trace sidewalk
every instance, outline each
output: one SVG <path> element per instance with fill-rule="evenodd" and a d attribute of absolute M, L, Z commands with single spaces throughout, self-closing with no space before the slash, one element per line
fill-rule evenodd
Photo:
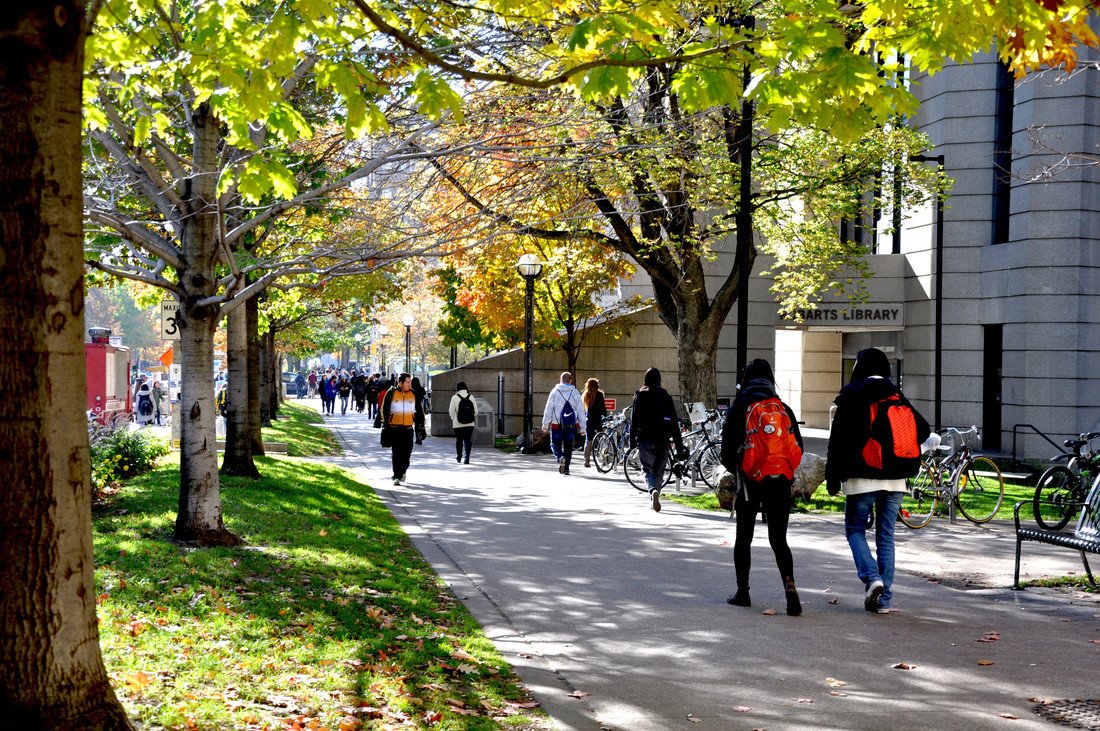
<path fill-rule="evenodd" d="M 919 532 L 900 528 L 893 614 L 866 613 L 839 516 L 792 514 L 789 535 L 805 613 L 799 618 L 785 616 L 782 588 L 762 524 L 753 545 L 752 608 L 733 608 L 723 601 L 733 588 L 733 523 L 726 514 L 695 511 L 667 501 L 660 515 L 620 475 L 604 476 L 575 463 L 572 476 L 560 476 L 551 457 L 510 455 L 475 448 L 470 465 L 456 465 L 451 438 L 430 438 L 414 452 L 407 485 L 392 487 L 388 455 L 364 415 L 325 417 L 347 452 L 335 460 L 375 487 L 422 553 L 468 607 L 561 729 L 619 730 L 795 728 L 1042 728 L 1054 726 L 1033 713 L 1028 698 L 1087 699 L 1100 697 L 1096 671 L 1100 664 L 1100 602 L 1047 590 L 1010 591 L 1015 544 L 1010 524 L 977 526 L 938 519 Z M 1057 575 L 1082 569 L 1077 553 L 1048 546 L 1025 545 L 1024 576 Z"/>

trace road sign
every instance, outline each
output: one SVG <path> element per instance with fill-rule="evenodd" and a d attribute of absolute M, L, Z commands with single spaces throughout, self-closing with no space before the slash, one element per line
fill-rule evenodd
<path fill-rule="evenodd" d="M 161 302 L 161 335 L 162 339 L 175 340 L 181 340 L 179 325 L 179 302 L 172 300 L 166 300 Z"/>
<path fill-rule="evenodd" d="M 616 398 L 605 398 L 605 405 L 608 412 L 614 412 L 616 409 Z"/>

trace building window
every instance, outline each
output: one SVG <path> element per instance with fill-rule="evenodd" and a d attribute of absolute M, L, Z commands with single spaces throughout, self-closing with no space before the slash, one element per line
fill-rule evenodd
<path fill-rule="evenodd" d="M 1014 98 L 1015 80 L 1006 63 L 998 62 L 996 88 L 995 126 L 993 161 L 994 180 L 992 222 L 993 226 L 991 243 L 998 244 L 1009 241 L 1010 231 L 1012 150 Z"/>

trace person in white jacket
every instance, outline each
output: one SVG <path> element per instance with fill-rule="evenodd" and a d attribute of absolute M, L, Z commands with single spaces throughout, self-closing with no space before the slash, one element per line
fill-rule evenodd
<path fill-rule="evenodd" d="M 565 371 L 561 375 L 559 384 L 550 392 L 544 410 L 542 425 L 543 429 L 550 429 L 552 450 L 559 463 L 559 472 L 568 476 L 573 450 L 574 434 L 584 435 L 584 410 L 580 394 L 573 384 L 573 375 Z"/>
<path fill-rule="evenodd" d="M 456 462 L 469 464 L 473 432 L 476 424 L 477 408 L 476 401 L 471 395 L 464 381 L 459 381 L 456 385 L 456 392 L 452 397 L 449 406 L 449 414 L 451 419 L 456 442 Z"/>

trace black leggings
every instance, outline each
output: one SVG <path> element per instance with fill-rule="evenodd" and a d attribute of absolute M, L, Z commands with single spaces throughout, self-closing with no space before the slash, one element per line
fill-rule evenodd
<path fill-rule="evenodd" d="M 456 443 L 456 448 L 457 458 L 461 459 L 463 456 L 463 450 L 465 450 L 465 460 L 469 460 L 472 442 L 473 426 L 466 427 L 455 427 L 454 432 Z"/>
<path fill-rule="evenodd" d="M 766 514 L 769 541 L 782 579 L 793 578 L 793 557 L 786 540 L 791 501 L 790 482 L 779 481 L 775 483 L 743 483 L 748 488 L 739 490 L 735 504 L 736 528 L 734 559 L 737 584 L 739 589 L 748 589 L 751 558 L 751 548 L 756 516 L 761 506 Z"/>

